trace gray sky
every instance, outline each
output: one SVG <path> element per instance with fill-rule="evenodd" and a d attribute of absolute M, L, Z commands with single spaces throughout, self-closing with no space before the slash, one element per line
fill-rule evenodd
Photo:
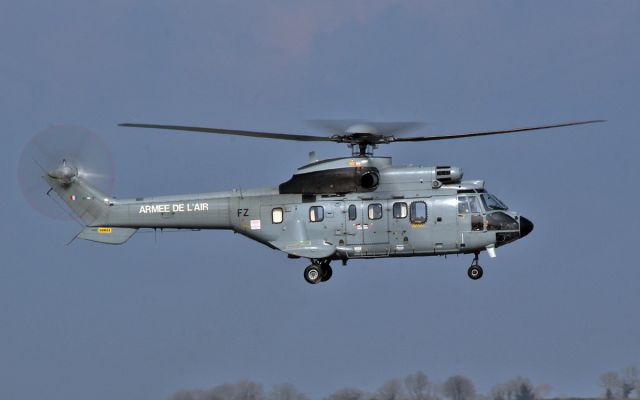
<path fill-rule="evenodd" d="M 3 125 L 0 163 L 5 173 L 0 231 L 4 256 L 0 268 L 0 399 L 160 399 L 182 388 L 205 387 L 246 377 L 267 384 L 291 382 L 316 399 L 346 385 L 372 390 L 388 379 L 421 370 L 437 381 L 458 373 L 471 377 L 480 391 L 519 374 L 552 386 L 554 395 L 598 395 L 600 373 L 640 362 L 640 332 L 637 252 L 638 141 L 640 78 L 640 3 L 607 1 L 499 2 L 339 2 L 129 1 L 0 1 L 0 113 Z M 52 124 L 71 123 L 97 131 L 111 147 L 118 174 L 114 193 L 121 197 L 267 186 L 285 182 L 313 149 L 322 157 L 342 156 L 348 149 L 332 144 L 309 144 L 133 130 L 115 127 L 123 121 L 188 124 L 230 128 L 315 133 L 303 121 L 316 118 L 356 118 L 428 122 L 423 134 L 499 128 L 579 119 L 606 118 L 609 123 L 540 133 L 413 145 L 395 144 L 377 152 L 393 156 L 395 164 L 451 164 L 463 167 L 467 179 L 486 179 L 488 188 L 536 224 L 528 238 L 498 250 L 498 259 L 481 258 L 486 277 L 474 283 L 465 276 L 471 257 L 395 259 L 351 262 L 347 268 L 336 266 L 331 283 L 313 287 L 302 280 L 303 260 L 288 260 L 284 255 L 229 232 L 174 233 L 157 237 L 140 233 L 124 246 L 112 247 L 83 242 L 63 246 L 79 230 L 76 224 L 45 219 L 24 203 L 15 176 L 21 150 L 33 135 Z"/>

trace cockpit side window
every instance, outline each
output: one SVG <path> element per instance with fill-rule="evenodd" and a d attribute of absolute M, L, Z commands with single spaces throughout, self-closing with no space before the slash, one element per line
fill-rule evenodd
<path fill-rule="evenodd" d="M 518 230 L 519 226 L 515 219 L 508 215 L 502 212 L 493 212 L 488 215 L 487 220 L 487 230 L 491 231 L 494 230 Z"/>
<path fill-rule="evenodd" d="M 480 209 L 478 199 L 476 196 L 458 196 L 458 214 L 480 213 Z"/>
<path fill-rule="evenodd" d="M 483 204 L 486 210 L 490 211 L 491 210 L 506 210 L 509 208 L 495 196 L 489 193 L 482 193 L 481 197 Z"/>
<path fill-rule="evenodd" d="M 469 202 L 469 207 L 471 212 L 474 213 L 479 213 L 480 211 L 479 202 L 477 197 L 475 196 L 470 196 L 468 200 Z"/>

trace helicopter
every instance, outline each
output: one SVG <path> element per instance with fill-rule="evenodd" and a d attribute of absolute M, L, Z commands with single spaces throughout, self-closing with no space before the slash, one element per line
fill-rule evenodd
<path fill-rule="evenodd" d="M 346 144 L 351 151 L 351 156 L 320 160 L 311 152 L 309 163 L 298 168 L 290 179 L 274 187 L 254 189 L 237 189 L 221 192 L 121 199 L 109 195 L 98 189 L 92 178 L 101 177 L 89 169 L 87 159 L 95 161 L 96 156 L 82 158 L 82 152 L 73 155 L 63 145 L 61 151 L 48 152 L 47 166 L 33 155 L 48 147 L 37 141 L 23 152 L 21 167 L 35 162 L 48 189 L 47 195 L 54 191 L 70 212 L 84 226 L 75 238 L 113 245 L 125 243 L 140 229 L 230 230 L 286 254 L 289 258 L 310 260 L 302 275 L 309 284 L 325 283 L 333 276 L 331 262 L 336 261 L 346 265 L 349 260 L 394 257 L 443 256 L 458 254 L 474 255 L 466 274 L 474 281 L 484 276 L 479 261 L 480 252 L 486 252 L 490 258 L 496 257 L 496 249 L 527 236 L 534 228 L 533 222 L 515 211 L 486 189 L 484 180 L 464 180 L 461 167 L 446 165 L 428 166 L 393 166 L 391 157 L 374 156 L 374 150 L 383 144 L 432 141 L 507 134 L 604 122 L 604 120 L 588 120 L 510 129 L 438 135 L 405 137 L 398 134 L 415 128 L 415 123 L 384 123 L 358 122 L 330 136 L 321 136 L 159 124 L 121 123 L 121 127 L 193 132 L 308 142 L 330 142 Z M 49 144 L 65 142 L 49 134 Z M 86 149 L 87 137 L 72 139 L 83 142 L 81 149 Z"/>

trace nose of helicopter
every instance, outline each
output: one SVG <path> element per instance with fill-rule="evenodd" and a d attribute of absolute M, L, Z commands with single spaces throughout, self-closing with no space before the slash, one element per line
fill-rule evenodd
<path fill-rule="evenodd" d="M 520 237 L 522 238 L 526 236 L 533 230 L 534 226 L 534 225 L 530 220 L 526 218 L 521 216 L 520 219 Z"/>

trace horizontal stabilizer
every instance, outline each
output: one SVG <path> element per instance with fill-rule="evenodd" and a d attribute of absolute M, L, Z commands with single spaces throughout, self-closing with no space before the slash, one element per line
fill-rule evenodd
<path fill-rule="evenodd" d="M 79 233 L 77 237 L 78 238 L 95 242 L 117 245 L 118 244 L 122 244 L 129 240 L 131 236 L 136 233 L 137 229 L 133 228 L 91 227 L 87 227 Z"/>

